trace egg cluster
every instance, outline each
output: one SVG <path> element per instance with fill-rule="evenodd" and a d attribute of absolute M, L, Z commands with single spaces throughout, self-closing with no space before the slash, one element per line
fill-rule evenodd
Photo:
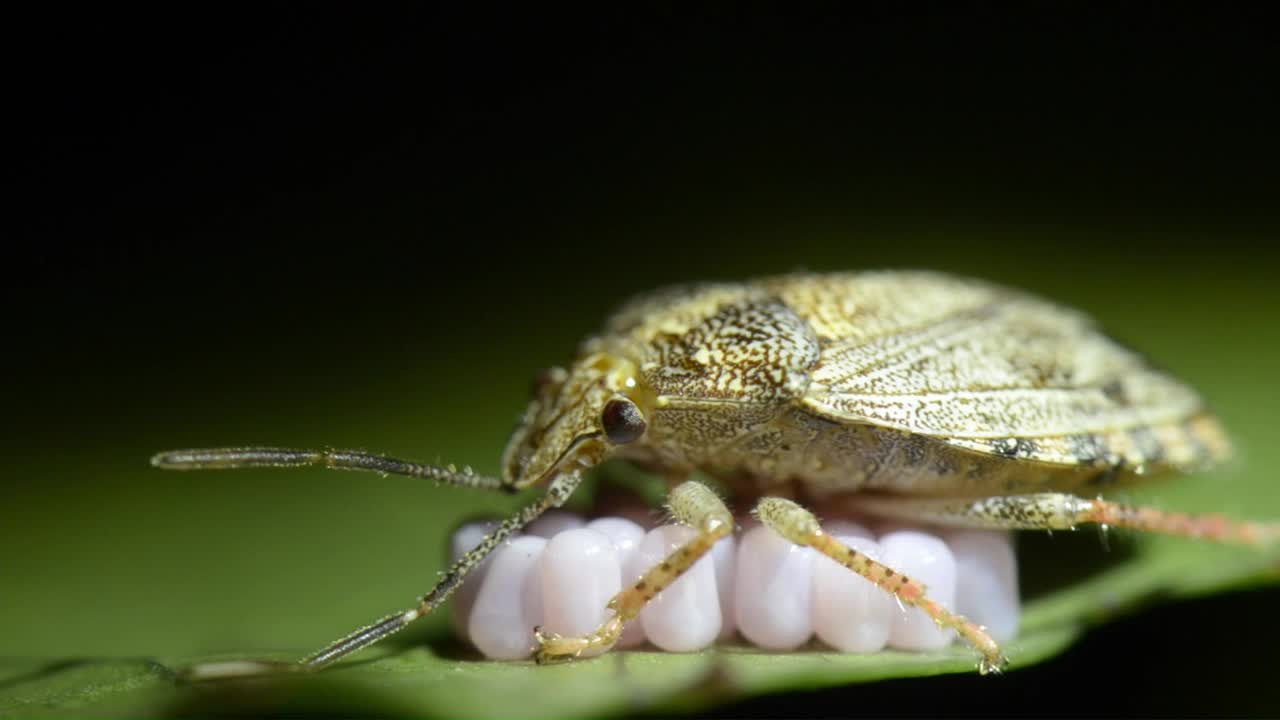
<path fill-rule="evenodd" d="M 892 596 L 810 548 L 796 546 L 751 518 L 742 518 L 740 533 L 723 539 L 678 580 L 655 597 L 627 627 L 616 648 L 635 648 L 647 644 L 672 652 L 696 651 L 738 636 L 753 645 L 770 650 L 791 650 L 809 643 L 813 637 L 841 652 L 871 653 L 886 648 L 914 651 L 937 649 L 952 643 L 954 632 L 941 630 L 920 610 L 900 606 Z M 454 619 L 456 631 L 489 659 L 528 659 L 536 649 L 533 627 L 568 636 L 590 634 L 610 615 L 607 601 L 695 534 L 691 528 L 670 524 L 647 530 L 631 518 L 605 517 L 588 520 L 569 512 L 550 512 L 493 553 L 455 594 Z M 1011 536 L 1005 532 L 923 529 L 897 525 L 869 529 L 852 521 L 827 519 L 823 528 L 850 546 L 927 585 L 930 597 L 985 627 L 998 642 L 1016 636 L 1020 610 L 1015 556 Z M 493 524 L 480 522 L 463 525 L 452 537 L 454 559 L 473 547 Z"/>

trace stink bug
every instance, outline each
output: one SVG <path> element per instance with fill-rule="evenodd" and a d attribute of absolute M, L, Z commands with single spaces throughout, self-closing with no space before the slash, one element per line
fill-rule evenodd
<path fill-rule="evenodd" d="M 795 544 L 813 547 L 956 633 L 980 652 L 982 672 L 1000 670 L 1006 659 L 987 631 L 931 599 L 923 585 L 842 543 L 824 529 L 802 503 L 835 503 L 880 517 L 962 527 L 1051 530 L 1093 523 L 1213 540 L 1260 545 L 1277 539 L 1278 527 L 1124 506 L 1096 497 L 1103 490 L 1212 464 L 1231 454 L 1226 435 L 1195 392 L 1100 333 L 1086 316 L 1018 291 L 926 271 L 869 273 L 777 276 L 738 284 L 703 284 L 667 288 L 632 300 L 608 319 L 602 331 L 586 340 L 568 368 L 545 371 L 504 453 L 500 478 L 351 451 L 244 448 L 171 451 L 154 456 L 153 466 L 171 469 L 314 466 L 392 473 L 505 492 L 542 487 L 539 498 L 502 523 L 455 563 L 417 604 L 349 634 L 289 668 L 318 669 L 386 637 L 437 608 L 490 552 L 547 510 L 564 504 L 588 469 L 615 455 L 657 470 L 668 481 L 670 513 L 698 533 L 609 602 L 611 616 L 594 632 L 577 638 L 538 633 L 541 661 L 592 655 L 609 649 L 646 603 L 734 529 L 733 517 L 719 496 L 687 476 L 696 469 L 723 481 L 737 503 L 752 503 L 761 522 Z M 253 663 L 197 670 L 201 677 L 274 668 Z"/>

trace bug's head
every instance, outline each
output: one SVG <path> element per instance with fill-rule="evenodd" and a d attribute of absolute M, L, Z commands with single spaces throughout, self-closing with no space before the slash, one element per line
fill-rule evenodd
<path fill-rule="evenodd" d="M 647 409 L 653 404 L 641 381 L 635 364 L 609 353 L 594 353 L 579 360 L 568 369 L 554 368 L 542 371 L 535 381 L 534 396 L 519 425 L 508 443 L 503 460 L 503 479 L 511 488 L 524 488 L 550 478 L 556 471 L 573 467 L 586 468 L 596 465 L 612 454 L 618 446 L 642 441 L 645 434 Z"/>

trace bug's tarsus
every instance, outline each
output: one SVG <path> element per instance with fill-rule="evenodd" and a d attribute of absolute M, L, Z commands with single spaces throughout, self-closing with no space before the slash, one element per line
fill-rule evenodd
<path fill-rule="evenodd" d="M 533 656 L 536 664 L 543 665 L 560 663 L 569 661 L 579 657 L 580 651 L 561 653 L 555 653 L 549 652 L 544 649 L 549 644 L 553 645 L 564 642 L 565 638 L 557 634 L 545 632 L 541 625 L 533 627 L 534 638 L 541 648 Z"/>
<path fill-rule="evenodd" d="M 985 657 L 979 662 L 979 673 L 982 675 L 998 675 L 1003 673 L 1009 666 L 1009 661 L 1007 657 L 1001 655 L 997 660 L 993 661 Z"/>
<path fill-rule="evenodd" d="M 535 637 L 539 646 L 534 659 L 541 664 L 597 654 L 611 648 L 621 636 L 626 623 L 635 619 L 646 604 L 686 572 L 722 538 L 732 534 L 734 526 L 733 517 L 721 499 L 705 485 L 695 481 L 686 481 L 671 491 L 668 500 L 668 509 L 677 521 L 698 531 L 697 535 L 674 550 L 631 585 L 624 588 L 610 600 L 607 607 L 614 612 L 593 632 L 585 636 L 568 637 L 535 628 Z"/>
<path fill-rule="evenodd" d="M 1147 507 L 1125 505 L 1100 499 L 1085 502 L 1089 504 L 1081 513 L 1083 522 L 1093 522 L 1105 527 L 1116 527 L 1216 542 L 1260 546 L 1273 545 L 1280 541 L 1280 524 L 1239 521 L 1215 514 L 1203 514 L 1199 515 L 1165 511 Z"/>

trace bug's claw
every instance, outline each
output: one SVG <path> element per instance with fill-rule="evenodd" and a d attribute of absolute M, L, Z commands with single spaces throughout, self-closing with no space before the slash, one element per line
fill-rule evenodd
<path fill-rule="evenodd" d="M 545 665 L 566 662 L 574 656 L 569 655 L 554 655 L 542 649 L 535 652 L 534 659 L 537 665 Z"/>
<path fill-rule="evenodd" d="M 995 658 L 984 657 L 980 662 L 979 667 L 979 671 L 981 675 L 997 675 L 1002 673 L 1009 665 L 1009 661 L 1007 657 L 1003 655 L 999 655 Z"/>
<path fill-rule="evenodd" d="M 615 615 L 593 634 L 580 637 L 567 637 L 557 634 L 543 632 L 540 626 L 534 628 L 534 634 L 539 646 L 534 656 L 537 663 L 542 664 L 585 657 L 593 657 L 606 652 L 614 646 L 621 634 L 623 623 L 622 619 Z"/>
<path fill-rule="evenodd" d="M 574 657 L 578 654 L 572 651 L 566 652 L 564 645 L 572 643 L 572 639 L 567 639 L 558 634 L 544 632 L 540 626 L 535 626 L 534 635 L 539 647 L 534 655 L 535 662 L 540 665 L 564 661 Z"/>
<path fill-rule="evenodd" d="M 546 647 L 551 640 L 550 635 L 543 632 L 541 626 L 535 626 L 534 631 L 534 637 L 538 647 L 534 654 L 534 659 L 536 663 L 540 665 L 549 663 L 553 660 L 546 651 Z"/>

